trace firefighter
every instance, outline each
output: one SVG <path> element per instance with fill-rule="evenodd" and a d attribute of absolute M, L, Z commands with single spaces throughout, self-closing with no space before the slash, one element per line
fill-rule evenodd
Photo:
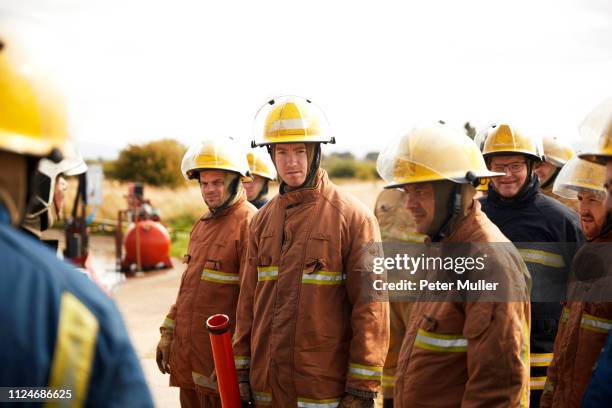
<path fill-rule="evenodd" d="M 228 137 L 201 141 L 191 146 L 184 155 L 181 167 L 182 173 L 187 180 L 197 180 L 208 211 L 194 224 L 184 262 L 187 266 L 183 274 L 178 295 L 160 329 L 161 337 L 157 349 L 157 362 L 160 372 L 170 374 L 170 385 L 180 387 L 180 402 L 182 407 L 192 407 L 221 408 L 217 387 L 215 370 L 208 331 L 205 326 L 206 319 L 214 314 L 226 314 L 230 319 L 232 333 L 235 327 L 236 306 L 240 289 L 240 277 L 241 267 L 246 261 L 246 251 L 248 226 L 256 210 L 247 200 L 242 183 L 249 179 L 247 160 L 233 140 Z"/>
<path fill-rule="evenodd" d="M 253 182 L 245 182 L 244 185 L 249 202 L 259 209 L 268 202 L 269 182 L 276 179 L 276 172 L 272 163 L 268 155 L 261 151 L 261 149 L 254 149 L 246 154 L 249 165 L 252 181 Z"/>
<path fill-rule="evenodd" d="M 529 329 L 528 272 L 518 252 L 480 209 L 480 203 L 473 199 L 476 193 L 475 186 L 483 176 L 493 178 L 501 175 L 488 170 L 476 144 L 463 132 L 438 124 L 429 127 L 416 128 L 390 145 L 379 157 L 377 165 L 378 172 L 387 184 L 385 188 L 403 188 L 407 197 L 406 205 L 416 223 L 417 232 L 427 235 L 426 242 L 439 242 L 445 244 L 470 243 L 463 256 L 473 257 L 475 252 L 488 249 L 488 267 L 495 272 L 495 278 L 508 287 L 514 287 L 518 296 L 490 301 L 461 301 L 449 292 L 450 301 L 428 301 L 420 299 L 412 305 L 411 316 L 399 355 L 394 398 L 394 407 L 518 406 L 527 404 L 529 381 L 528 346 Z M 502 243 L 495 248 L 487 243 Z"/>
<path fill-rule="evenodd" d="M 612 302 L 593 302 L 586 298 L 574 299 L 570 297 L 563 308 L 562 317 L 555 341 L 553 360 L 548 368 L 546 382 L 541 401 L 541 407 L 579 407 L 585 389 L 590 379 L 596 361 L 605 342 L 606 337 L 612 325 Z M 605 195 L 604 184 L 605 170 L 604 166 L 577 158 L 573 158 L 567 163 L 558 175 L 552 191 L 563 198 L 578 201 L 582 229 L 588 242 L 612 242 L 612 219 L 604 204 Z M 581 276 L 586 272 L 584 263 L 578 261 L 573 263 L 574 275 Z M 599 250 L 601 246 L 596 245 L 590 248 L 584 247 L 576 254 L 576 260 L 581 259 L 585 251 L 593 252 Z M 594 254 L 588 253 L 591 259 Z"/>
<path fill-rule="evenodd" d="M 65 116 L 61 99 L 50 83 L 36 58 L 20 40 L 18 25 L 13 25 L 17 31 L 9 31 L 11 26 L 3 20 L 0 31 L 0 257 L 2 264 L 0 291 L 0 325 L 2 329 L 2 346 L 0 350 L 0 385 L 20 390 L 26 387 L 51 387 L 65 390 L 56 394 L 75 406 L 154 406 L 141 368 L 116 305 L 100 289 L 69 265 L 57 259 L 49 249 L 38 241 L 16 229 L 30 210 L 28 203 L 33 202 L 39 193 L 31 180 L 42 157 L 59 163 L 68 137 Z"/>
<path fill-rule="evenodd" d="M 38 168 L 34 175 L 34 182 L 39 193 L 34 199 L 34 203 L 30 211 L 26 216 L 21 229 L 41 240 L 41 233 L 53 227 L 54 223 L 60 219 L 67 186 L 66 177 L 75 176 L 87 172 L 87 166 L 82 157 L 69 142 L 66 146 L 65 158 L 57 164 L 48 159 L 41 159 L 38 165 Z"/>
<path fill-rule="evenodd" d="M 580 135 L 587 147 L 580 157 L 589 161 L 601 164 L 606 166 L 604 185 L 606 192 L 606 207 L 608 211 L 612 211 L 612 99 L 608 99 L 590 113 L 580 126 Z M 588 408 L 608 406 L 612 398 L 612 388 L 610 384 L 612 380 L 612 336 L 609 332 L 603 350 L 595 366 L 591 381 L 587 387 L 582 402 L 582 406 Z M 610 254 L 609 247 L 605 252 Z"/>
<path fill-rule="evenodd" d="M 389 333 L 388 303 L 368 300 L 369 287 L 364 283 L 375 276 L 369 271 L 371 255 L 379 253 L 380 234 L 377 222 L 370 210 L 334 185 L 320 166 L 321 143 L 333 143 L 325 117 L 320 109 L 310 101 L 299 97 L 282 97 L 271 100 L 257 114 L 254 145 L 267 147 L 280 179 L 279 194 L 264 206 L 253 219 L 250 230 L 247 267 L 244 273 L 238 308 L 238 320 L 234 345 L 242 400 L 254 400 L 256 406 L 291 407 L 372 407 L 380 387 L 383 364 L 388 349 Z"/>
<path fill-rule="evenodd" d="M 570 266 L 579 243 L 584 241 L 577 214 L 557 201 L 540 193 L 538 178 L 535 174 L 535 167 L 542 162 L 541 144 L 537 139 L 529 137 L 504 122 L 488 128 L 482 152 L 489 169 L 505 175 L 491 180 L 487 197 L 480 200 L 483 211 L 518 248 L 529 269 L 532 278 L 531 337 L 531 407 L 538 407 L 545 380 L 546 370 L 552 359 L 554 341 L 561 312 L 560 300 L 565 292 Z"/>
<path fill-rule="evenodd" d="M 541 191 L 546 195 L 559 201 L 576 212 L 578 209 L 578 201 L 569 199 L 553 193 L 553 185 L 559 173 L 565 164 L 575 155 L 574 150 L 571 145 L 560 139 L 551 137 L 544 137 L 543 142 L 544 161 L 535 167 L 535 172 L 539 180 Z"/>
<path fill-rule="evenodd" d="M 384 189 L 379 195 L 376 201 L 374 213 L 379 223 L 382 241 L 391 243 L 396 242 L 423 243 L 425 236 L 416 232 L 414 221 L 406 206 L 406 196 L 402 191 L 395 189 Z M 390 338 L 389 349 L 383 370 L 382 384 L 384 401 L 382 407 L 387 408 L 393 407 L 393 398 L 397 360 L 410 315 L 411 302 L 389 302 L 390 314 Z"/>

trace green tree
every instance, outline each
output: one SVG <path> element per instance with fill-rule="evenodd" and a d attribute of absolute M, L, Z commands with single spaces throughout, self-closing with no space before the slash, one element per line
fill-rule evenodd
<path fill-rule="evenodd" d="M 106 177 L 117 179 L 121 181 L 135 181 L 157 186 L 162 186 L 175 187 L 184 183 L 180 168 L 182 159 L 186 149 L 181 143 L 173 139 L 163 139 L 140 145 L 129 145 L 120 152 L 118 159 L 113 162 L 107 163 L 104 167 Z"/>

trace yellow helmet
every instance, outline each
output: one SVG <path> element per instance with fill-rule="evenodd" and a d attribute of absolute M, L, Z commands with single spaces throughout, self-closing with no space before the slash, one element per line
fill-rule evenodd
<path fill-rule="evenodd" d="M 543 140 L 543 145 L 544 157 L 545 161 L 550 163 L 559 168 L 564 166 L 569 160 L 573 158 L 575 154 L 573 148 L 568 143 L 557 138 L 549 137 L 545 137 Z"/>
<path fill-rule="evenodd" d="M 20 42 L 8 24 L 0 29 L 0 149 L 21 154 L 37 156 L 47 156 L 55 150 L 61 153 L 68 139 L 68 134 L 65 111 L 63 101 L 56 89 L 52 86 L 51 81 L 44 76 L 48 74 L 41 65 L 35 63 L 33 52 L 27 53 L 25 43 Z M 55 159 L 60 159 L 58 154 Z"/>
<path fill-rule="evenodd" d="M 511 154 L 523 154 L 538 161 L 542 161 L 542 150 L 541 141 L 537 138 L 526 136 L 517 129 L 512 127 L 505 123 L 501 123 L 490 127 L 485 132 L 486 135 L 482 149 L 482 153 L 485 158 L 491 157 L 496 155 Z"/>
<path fill-rule="evenodd" d="M 183 174 L 186 179 L 193 179 L 197 177 L 196 171 L 204 170 L 224 170 L 239 173 L 242 177 L 242 181 L 252 181 L 249 175 L 249 166 L 245 155 L 238 144 L 232 138 L 217 138 L 213 139 L 207 139 L 191 145 L 185 154 L 182 161 L 181 168 Z"/>
<path fill-rule="evenodd" d="M 377 171 L 386 183 L 385 188 L 391 188 L 414 183 L 448 180 L 458 183 L 473 183 L 480 178 L 500 176 L 504 174 L 489 171 L 477 146 L 463 131 L 451 128 L 447 125 L 435 124 L 428 127 L 417 128 L 387 146 L 379 156 L 377 162 Z"/>
<path fill-rule="evenodd" d="M 584 147 L 583 151 L 580 155 L 581 158 L 590 161 L 603 164 L 612 159 L 612 98 L 609 98 L 593 110 L 584 120 L 580 126 L 580 133 L 581 143 Z"/>
<path fill-rule="evenodd" d="M 553 188 L 553 193 L 568 199 L 577 199 L 577 195 L 580 190 L 588 190 L 605 195 L 606 191 L 604 187 L 605 177 L 605 166 L 584 160 L 576 157 L 570 160 L 561 170 L 555 181 Z"/>
<path fill-rule="evenodd" d="M 256 114 L 254 138 L 252 142 L 252 147 L 283 143 L 306 143 L 310 142 L 327 143 L 335 143 L 335 139 L 331 135 L 328 122 L 322 110 L 309 100 L 298 96 L 284 96 L 270 100 Z"/>
<path fill-rule="evenodd" d="M 276 171 L 274 165 L 271 160 L 268 154 L 260 149 L 253 149 L 247 153 L 247 160 L 249 165 L 250 173 L 253 175 L 258 175 L 269 180 L 276 180 Z"/>

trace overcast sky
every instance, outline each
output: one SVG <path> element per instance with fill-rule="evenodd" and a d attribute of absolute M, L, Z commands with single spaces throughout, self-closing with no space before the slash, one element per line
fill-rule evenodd
<path fill-rule="evenodd" d="M 612 94 L 612 2 L 606 0 L 422 1 L 254 1 L 232 2 L 125 0 L 0 0 L 0 9 L 31 17 L 57 32 L 64 53 L 58 60 L 66 82 L 73 132 L 86 156 L 107 155 L 126 145 L 170 136 L 188 144 L 204 136 L 227 135 L 250 141 L 254 116 L 261 104 L 274 95 L 297 94 L 313 99 L 326 112 L 338 141 L 332 150 L 350 150 L 359 155 L 381 148 L 384 143 L 417 123 L 442 119 L 459 125 L 468 120 L 480 127 L 491 120 L 507 119 L 539 134 L 575 139 L 579 122 L 598 103 Z"/>

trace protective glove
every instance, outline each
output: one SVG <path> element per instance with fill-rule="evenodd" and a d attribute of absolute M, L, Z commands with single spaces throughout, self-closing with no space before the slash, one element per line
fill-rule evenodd
<path fill-rule="evenodd" d="M 375 404 L 373 398 L 365 398 L 356 396 L 349 394 L 345 394 L 340 403 L 339 408 L 374 408 Z"/>
<path fill-rule="evenodd" d="M 172 336 L 168 334 L 162 334 L 161 338 L 158 344 L 156 352 L 156 360 L 158 367 L 162 374 L 170 373 L 169 356 L 170 352 L 170 348 L 172 341 Z"/>
<path fill-rule="evenodd" d="M 246 402 L 250 402 L 251 400 L 251 396 L 250 387 L 249 383 L 245 382 L 239 382 L 239 389 L 240 397 L 241 401 Z"/>

